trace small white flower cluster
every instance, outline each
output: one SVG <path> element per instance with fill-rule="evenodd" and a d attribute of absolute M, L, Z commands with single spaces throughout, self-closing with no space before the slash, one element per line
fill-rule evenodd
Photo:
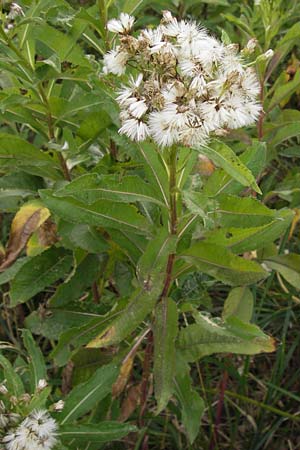
<path fill-rule="evenodd" d="M 2 440 L 6 450 L 51 450 L 56 445 L 57 441 L 55 436 L 57 429 L 56 421 L 51 417 L 47 411 L 43 410 L 35 410 L 26 417 L 15 430 L 8 433 Z"/>
<path fill-rule="evenodd" d="M 207 31 L 195 23 L 174 18 L 169 11 L 165 11 L 161 22 L 157 28 L 142 30 L 137 37 L 131 34 L 134 18 L 124 13 L 117 19 L 109 21 L 107 27 L 109 31 L 119 34 L 119 44 L 104 56 L 104 73 L 112 73 L 119 76 L 124 74 L 129 67 L 136 71 L 136 76 L 129 75 L 128 83 L 120 90 L 117 100 L 121 108 L 120 116 L 122 124 L 119 132 L 136 141 L 143 141 L 149 136 L 161 147 L 170 146 L 177 143 L 186 146 L 198 146 L 205 143 L 211 133 L 221 134 L 225 131 L 253 124 L 261 112 L 261 106 L 257 101 L 260 88 L 255 72 L 249 67 L 245 67 L 235 44 L 225 45 L 209 35 Z"/>

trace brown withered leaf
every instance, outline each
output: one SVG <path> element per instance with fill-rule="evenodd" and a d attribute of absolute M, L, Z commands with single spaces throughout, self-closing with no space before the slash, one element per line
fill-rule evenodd
<path fill-rule="evenodd" d="M 139 384 L 131 387 L 128 391 L 127 397 L 124 400 L 121 407 L 121 413 L 118 420 L 122 422 L 122 421 L 126 421 L 131 415 L 140 403 L 141 391 L 141 384 Z"/>
<path fill-rule="evenodd" d="M 118 397 L 123 391 L 125 388 L 132 370 L 134 359 L 134 357 L 128 357 L 123 363 L 118 377 L 112 388 L 112 394 L 114 398 Z"/>
<path fill-rule="evenodd" d="M 26 246 L 26 250 L 27 256 L 35 256 L 56 243 L 59 240 L 57 234 L 57 226 L 52 220 L 48 218 L 45 222 L 41 224 L 39 228 L 33 233 L 28 241 Z"/>
<path fill-rule="evenodd" d="M 7 245 L 4 259 L 0 267 L 0 271 L 2 271 L 8 267 L 13 263 L 24 248 L 33 233 L 47 220 L 51 212 L 38 201 L 32 201 L 22 206 L 15 216 L 12 222 L 11 227 L 9 240 Z"/>

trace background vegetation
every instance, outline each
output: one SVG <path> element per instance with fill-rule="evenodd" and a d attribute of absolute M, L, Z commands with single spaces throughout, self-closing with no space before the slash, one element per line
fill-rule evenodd
<path fill-rule="evenodd" d="M 71 1 L 57 0 L 21 1 L 22 13 L 13 14 L 9 3 L 2 0 L 0 40 L 0 87 L 1 127 L 0 134 L 1 282 L 2 295 L 0 325 L 0 380 L 6 380 L 10 393 L 19 399 L 26 392 L 31 396 L 13 406 L 4 394 L 0 396 L 5 405 L 25 415 L 32 410 L 65 399 L 65 409 L 52 414 L 61 425 L 61 442 L 57 448 L 100 449 L 180 449 L 295 450 L 300 448 L 299 331 L 300 280 L 299 231 L 300 207 L 300 65 L 299 61 L 300 5 L 296 0 L 231 1 L 227 0 L 167 0 Z M 68 182 L 91 172 L 108 177 L 132 174 L 152 180 L 137 147 L 118 135 L 118 108 L 114 100 L 114 79 L 102 77 L 102 56 L 113 44 L 105 26 L 107 19 L 118 16 L 121 11 L 135 14 L 137 28 L 158 24 L 163 9 L 171 10 L 177 17 L 197 20 L 226 42 L 237 42 L 242 49 L 252 37 L 257 39 L 256 57 L 273 48 L 272 59 L 258 59 L 256 65 L 262 89 L 261 95 L 264 111 L 255 129 L 232 131 L 225 141 L 251 170 L 260 186 L 262 196 L 244 187 L 211 162 L 189 155 L 191 160 L 186 192 L 204 192 L 214 199 L 220 189 L 223 193 L 258 198 L 269 210 L 270 233 L 253 218 L 263 207 L 248 205 L 249 215 L 243 224 L 234 213 L 226 226 L 247 230 L 256 226 L 254 238 L 249 231 L 240 237 L 242 244 L 230 240 L 230 250 L 251 260 L 263 262 L 269 276 L 245 288 L 231 288 L 233 282 L 223 283 L 222 267 L 217 274 L 203 269 L 185 274 L 172 289 L 172 298 L 180 307 L 182 326 L 197 311 L 209 311 L 213 317 L 221 316 L 225 299 L 248 305 L 254 301 L 253 322 L 276 340 L 276 351 L 251 357 L 227 354 L 206 356 L 191 364 L 191 382 L 185 378 L 186 366 L 180 367 L 182 395 L 177 395 L 158 416 L 149 369 L 151 347 L 145 338 L 150 319 L 141 319 L 134 334 L 126 337 L 117 351 L 116 345 L 105 348 L 85 348 L 87 344 L 103 331 L 113 316 L 123 311 L 137 283 L 135 267 L 146 246 L 143 234 L 132 234 L 132 223 L 140 228 L 157 223 L 159 205 L 143 203 L 138 197 L 139 215 L 125 203 L 120 203 L 108 221 L 99 222 L 90 215 L 98 198 L 85 194 L 86 184 L 68 189 Z M 195 198 L 186 194 L 185 208 L 199 216 L 213 232 L 215 226 Z M 111 219 L 128 219 L 128 223 L 118 229 L 111 226 Z M 37 382 L 47 378 L 49 386 L 39 392 Z M 94 430 L 105 432 L 107 437 L 100 444 Z M 138 268 L 147 273 L 149 261 L 143 259 Z M 148 143 L 147 153 L 156 160 L 153 149 Z M 158 276 L 162 268 L 159 264 L 152 276 Z M 201 227 L 192 231 L 200 238 Z M 110 202 L 117 201 L 114 196 L 105 198 Z M 76 429 L 81 435 L 74 439 Z"/>

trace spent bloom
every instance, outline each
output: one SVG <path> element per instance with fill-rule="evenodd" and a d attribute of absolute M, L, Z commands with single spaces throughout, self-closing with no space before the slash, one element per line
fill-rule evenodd
<path fill-rule="evenodd" d="M 56 435 L 57 427 L 56 421 L 51 417 L 47 411 L 43 410 L 35 410 L 25 418 L 16 429 L 10 431 L 2 440 L 6 450 L 51 450 L 57 443 Z"/>
<path fill-rule="evenodd" d="M 122 13 L 119 19 L 114 19 L 108 22 L 108 29 L 119 35 L 119 44 L 104 56 L 104 73 L 111 73 L 125 77 L 130 70 L 126 82 L 118 92 L 117 101 L 120 105 L 121 133 L 136 141 L 142 141 L 150 137 L 161 147 L 177 144 L 188 146 L 200 146 L 206 143 L 211 134 L 220 135 L 228 130 L 250 125 L 256 121 L 261 111 L 261 106 L 257 100 L 260 88 L 255 71 L 245 65 L 237 46 L 233 44 L 225 45 L 210 35 L 207 30 L 193 22 L 182 20 L 178 21 L 169 11 L 165 11 L 158 27 L 141 30 L 137 36 L 131 34 L 134 18 Z"/>

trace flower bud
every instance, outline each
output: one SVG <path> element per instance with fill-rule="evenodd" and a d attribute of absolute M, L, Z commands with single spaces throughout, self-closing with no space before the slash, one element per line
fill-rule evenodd
<path fill-rule="evenodd" d="M 47 387 L 48 385 L 47 381 L 45 379 L 41 379 L 38 381 L 37 390 L 37 391 L 41 391 Z"/>
<path fill-rule="evenodd" d="M 258 42 L 256 38 L 253 38 L 249 40 L 247 44 L 245 49 L 249 52 L 247 53 L 253 53 L 255 50 L 257 46 Z"/>
<path fill-rule="evenodd" d="M 59 400 L 59 401 L 53 404 L 53 408 L 55 412 L 56 411 L 58 412 L 63 410 L 65 402 L 63 400 Z"/>
<path fill-rule="evenodd" d="M 5 395 L 9 394 L 8 393 L 8 390 L 4 384 L 1 384 L 0 387 L 0 394 Z"/>

